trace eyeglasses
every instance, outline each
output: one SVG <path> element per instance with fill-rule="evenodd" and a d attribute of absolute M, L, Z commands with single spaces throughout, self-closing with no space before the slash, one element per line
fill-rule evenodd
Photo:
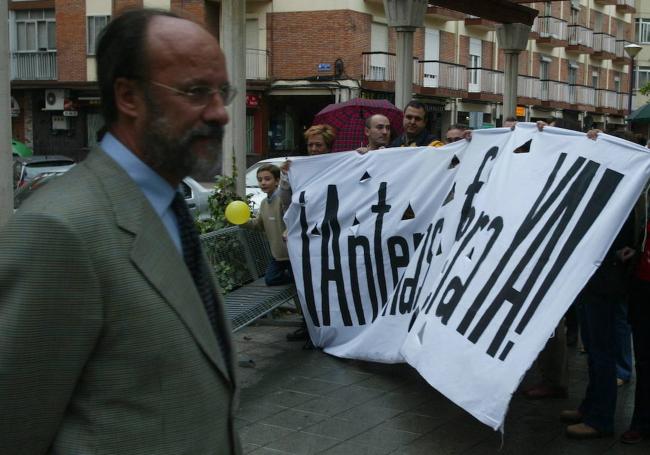
<path fill-rule="evenodd" d="M 153 85 L 169 90 L 188 99 L 189 102 L 197 106 L 207 106 L 212 100 L 215 94 L 219 94 L 220 97 L 224 105 L 229 105 L 233 100 L 237 92 L 236 88 L 227 83 L 220 87 L 212 87 L 199 85 L 193 86 L 186 90 L 182 90 L 154 81 L 148 81 Z"/>

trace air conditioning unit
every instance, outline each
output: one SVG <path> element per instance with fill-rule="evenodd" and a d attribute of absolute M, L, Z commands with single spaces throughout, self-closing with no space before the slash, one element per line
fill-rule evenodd
<path fill-rule="evenodd" d="M 51 111 L 62 111 L 64 108 L 64 103 L 66 94 L 66 90 L 62 89 L 45 89 L 45 105 L 44 110 Z"/>

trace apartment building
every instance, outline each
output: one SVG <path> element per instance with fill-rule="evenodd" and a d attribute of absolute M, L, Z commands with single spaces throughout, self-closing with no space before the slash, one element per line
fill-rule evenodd
<path fill-rule="evenodd" d="M 318 111 L 330 103 L 344 101 L 358 96 L 393 100 L 396 70 L 395 31 L 388 27 L 382 0 L 247 0 L 246 5 L 246 68 L 246 81 L 232 81 L 240 88 L 246 87 L 247 149 L 250 162 L 269 156 L 300 154 L 305 150 L 302 134 Z M 94 143 L 100 125 L 92 51 L 96 34 L 107 20 L 121 8 L 134 5 L 157 6 L 188 14 L 207 25 L 218 36 L 220 2 L 199 0 L 56 0 L 22 1 L 10 1 L 12 72 L 12 93 L 15 105 L 13 127 L 14 136 L 32 143 L 38 154 L 75 150 L 81 157 Z M 635 0 L 567 0 L 529 2 L 517 1 L 539 10 L 526 50 L 520 55 L 517 115 L 522 121 L 563 117 L 581 127 L 617 128 L 623 125 L 628 103 L 629 62 L 622 47 L 634 38 Z M 504 56 L 496 41 L 496 23 L 432 5 L 427 8 L 425 27 L 415 32 L 413 96 L 425 104 L 430 114 L 430 129 L 441 136 L 450 123 L 463 122 L 475 128 L 500 126 L 502 118 Z"/>

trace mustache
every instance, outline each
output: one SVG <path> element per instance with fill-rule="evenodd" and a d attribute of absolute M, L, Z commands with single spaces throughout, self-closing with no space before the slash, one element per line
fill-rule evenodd
<path fill-rule="evenodd" d="M 224 130 L 223 125 L 213 124 L 207 124 L 194 128 L 186 133 L 183 139 L 183 142 L 187 141 L 190 142 L 196 139 L 213 139 L 220 142 L 223 140 Z"/>

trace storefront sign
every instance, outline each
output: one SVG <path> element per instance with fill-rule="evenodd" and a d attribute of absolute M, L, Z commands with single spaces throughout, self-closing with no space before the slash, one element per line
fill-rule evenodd
<path fill-rule="evenodd" d="M 246 96 L 246 107 L 249 108 L 255 108 L 259 107 L 260 101 L 260 95 L 248 94 Z"/>

